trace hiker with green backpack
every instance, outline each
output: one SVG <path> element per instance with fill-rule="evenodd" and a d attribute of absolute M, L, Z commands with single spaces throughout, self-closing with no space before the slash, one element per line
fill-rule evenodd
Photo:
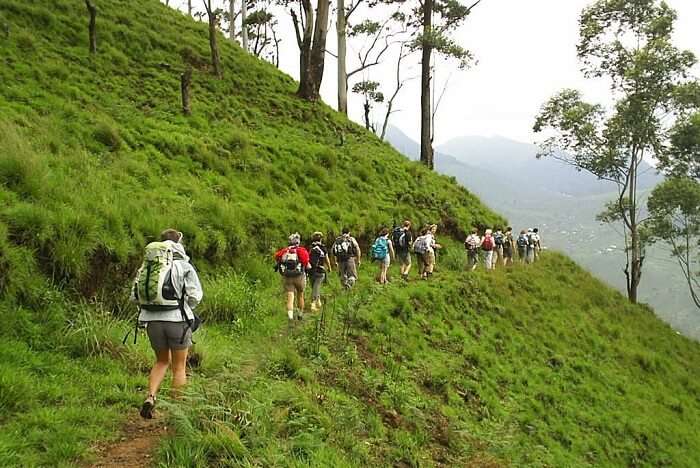
<path fill-rule="evenodd" d="M 140 415 L 148 419 L 152 419 L 156 400 L 156 395 L 170 366 L 173 375 L 172 388 L 176 390 L 186 384 L 186 364 L 189 349 L 192 345 L 192 334 L 198 327 L 200 322 L 192 310 L 202 301 L 203 291 L 196 271 L 190 263 L 182 243 L 183 233 L 173 229 L 167 229 L 161 233 L 161 241 L 148 244 L 145 250 L 145 259 L 137 274 L 132 290 L 131 299 L 139 305 L 138 324 L 144 324 L 152 347 L 156 355 L 156 361 L 150 372 L 148 386 L 148 395 L 141 408 Z"/>
<path fill-rule="evenodd" d="M 378 280 L 380 284 L 387 284 L 387 272 L 391 262 L 391 260 L 395 255 L 393 243 L 389 238 L 389 228 L 383 227 L 378 236 L 375 240 L 371 248 L 372 257 L 373 261 L 378 261 L 380 266 L 379 271 L 379 278 Z"/>

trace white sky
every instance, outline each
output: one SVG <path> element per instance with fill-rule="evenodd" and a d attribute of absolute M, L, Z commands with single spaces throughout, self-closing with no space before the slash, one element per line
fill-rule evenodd
<path fill-rule="evenodd" d="M 436 144 L 461 135 L 502 136 L 531 143 L 535 138 L 531 131 L 535 116 L 543 103 L 560 89 L 569 87 L 582 90 L 590 101 L 606 104 L 608 97 L 607 82 L 586 80 L 581 74 L 575 48 L 578 38 L 578 19 L 581 11 L 592 0 L 483 0 L 454 37 L 459 43 L 472 51 L 478 61 L 477 65 L 466 71 L 459 71 L 449 62 L 438 61 L 436 81 L 440 87 L 449 76 L 450 81 L 436 119 Z M 666 0 L 678 13 L 675 37 L 675 45 L 694 51 L 700 57 L 700 0 Z M 397 101 L 400 112 L 393 114 L 391 122 L 415 139 L 419 139 L 419 80 L 414 80 L 403 89 Z M 279 17 L 283 38 L 281 68 L 294 77 L 298 77 L 298 50 L 288 14 Z M 328 55 L 321 96 L 330 105 L 336 107 L 336 59 Z M 394 76 L 391 63 L 372 69 L 368 78 L 381 82 L 386 96 L 393 92 Z M 361 97 L 350 94 L 350 116 L 359 123 L 362 118 Z M 336 51 L 335 29 L 332 23 L 328 36 L 328 50 Z M 349 57 L 354 44 L 350 43 Z"/>

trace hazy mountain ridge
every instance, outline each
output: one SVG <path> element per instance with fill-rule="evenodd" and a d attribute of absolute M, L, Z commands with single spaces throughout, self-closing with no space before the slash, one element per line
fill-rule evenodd
<path fill-rule="evenodd" d="M 624 240 L 617 226 L 601 224 L 595 219 L 606 203 L 616 197 L 616 186 L 551 158 L 536 159 L 537 147 L 500 137 L 459 137 L 436 148 L 436 170 L 452 177 L 478 195 L 484 203 L 505 215 L 516 229 L 540 226 L 546 246 L 564 252 L 620 291 L 624 291 L 624 277 L 621 270 L 624 260 Z M 654 306 L 657 314 L 677 329 L 700 340 L 700 321 L 685 287 L 682 276 L 665 245 L 660 244 L 647 248 L 647 259 L 642 281 L 641 299 Z M 419 145 L 399 129 L 389 128 L 388 141 L 409 158 L 415 160 L 419 158 Z M 646 197 L 653 186 L 663 178 L 645 162 L 641 180 L 642 199 Z"/>

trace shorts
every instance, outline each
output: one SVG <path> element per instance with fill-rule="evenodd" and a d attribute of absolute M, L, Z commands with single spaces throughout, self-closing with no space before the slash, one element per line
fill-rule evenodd
<path fill-rule="evenodd" d="M 180 350 L 187 349 L 192 346 L 192 332 L 189 328 L 186 322 L 151 321 L 147 323 L 146 329 L 152 348 L 156 351 L 167 349 L 174 350 Z"/>
<path fill-rule="evenodd" d="M 410 266 L 412 261 L 410 252 L 400 252 L 397 254 L 400 264 L 406 266 Z"/>
<path fill-rule="evenodd" d="M 292 277 L 283 277 L 283 288 L 285 292 L 295 292 L 300 294 L 304 292 L 306 284 L 306 275 L 302 274 Z"/>
<path fill-rule="evenodd" d="M 512 250 L 504 249 L 503 252 L 503 257 L 506 258 L 512 258 L 513 256 L 513 252 Z"/>
<path fill-rule="evenodd" d="M 388 255 L 382 259 L 377 259 L 377 261 L 381 266 L 382 264 L 389 268 L 391 261 L 390 255 L 386 254 Z"/>

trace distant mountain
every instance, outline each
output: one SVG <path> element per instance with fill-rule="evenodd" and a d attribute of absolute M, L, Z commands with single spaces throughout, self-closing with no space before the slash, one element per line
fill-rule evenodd
<path fill-rule="evenodd" d="M 461 137 L 438 146 L 435 157 L 436 171 L 455 177 L 457 181 L 479 196 L 482 202 L 504 215 L 517 230 L 527 227 L 539 226 L 547 247 L 563 251 L 608 283 L 624 291 L 624 278 L 620 270 L 624 261 L 623 240 L 614 227 L 596 222 L 596 216 L 606 203 L 616 196 L 616 186 L 553 159 L 536 159 L 537 147 L 503 138 Z M 700 324 L 678 271 L 662 245 L 649 247 L 642 283 L 642 299 L 650 302 L 660 316 L 677 328 L 700 340 Z M 412 160 L 419 159 L 420 145 L 397 128 L 390 128 L 387 133 L 389 143 Z M 642 193 L 647 194 L 661 179 L 653 168 L 645 164 L 640 182 Z"/>
<path fill-rule="evenodd" d="M 559 193 L 574 196 L 598 195 L 617 191 L 614 183 L 600 180 L 590 173 L 578 170 L 570 165 L 553 158 L 543 158 L 537 160 L 538 146 L 515 141 L 500 137 L 491 137 L 465 136 L 450 140 L 435 149 L 438 153 L 450 155 L 460 161 L 498 174 L 500 178 L 516 184 L 524 191 L 536 190 Z M 653 187 L 662 179 L 652 167 L 644 163 L 640 172 L 639 187 L 645 189 Z"/>

